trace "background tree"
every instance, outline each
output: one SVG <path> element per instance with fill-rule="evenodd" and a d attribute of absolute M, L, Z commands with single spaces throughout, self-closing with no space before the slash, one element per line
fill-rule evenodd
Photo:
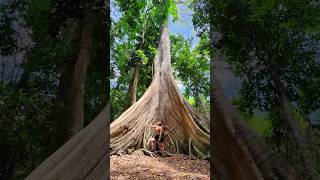
<path fill-rule="evenodd" d="M 214 30 L 219 33 L 221 39 L 215 39 L 218 41 L 217 46 L 224 56 L 226 61 L 234 67 L 234 72 L 243 79 L 243 83 L 240 91 L 241 97 L 237 100 L 238 107 L 252 114 L 254 109 L 260 109 L 261 111 L 278 112 L 282 121 L 290 130 L 294 141 L 298 148 L 299 155 L 303 165 L 302 171 L 305 176 L 311 179 L 317 179 L 317 173 L 308 141 L 305 138 L 305 132 L 303 128 L 299 123 L 297 116 L 293 113 L 296 109 L 304 118 L 311 112 L 319 108 L 319 75 L 315 72 L 319 71 L 319 63 L 316 59 L 317 45 L 317 34 L 311 27 L 318 25 L 319 6 L 311 2 L 301 1 L 283 1 L 279 2 L 271 1 L 262 2 L 254 1 L 229 1 L 227 2 L 213 1 L 212 8 L 212 22 Z M 281 111 L 275 111 L 276 108 Z"/>
<path fill-rule="evenodd" d="M 6 26 L 7 30 L 1 29 L 9 43 L 1 44 L 1 58 L 5 68 L 1 68 L 1 74 L 5 74 L 6 78 L 1 83 L 1 116 L 0 120 L 1 134 L 1 179 L 22 179 L 41 162 L 59 146 L 52 147 L 53 141 L 65 121 L 59 121 L 53 117 L 57 111 L 57 101 L 59 85 L 59 77 L 62 71 L 62 67 L 70 58 L 70 50 L 80 41 L 70 41 L 70 33 L 75 29 L 73 24 L 86 15 L 87 5 L 83 10 L 77 1 L 68 1 L 42 0 L 40 1 L 11 1 L 1 2 L 6 16 L 12 19 L 2 26 Z M 84 126 L 89 123 L 105 105 L 108 99 L 108 68 L 108 55 L 106 49 L 108 34 L 108 21 L 105 7 L 97 2 L 97 4 L 92 5 L 96 16 L 95 25 L 101 29 L 95 28 L 92 38 L 92 48 L 88 51 L 91 55 L 89 68 L 81 84 L 86 82 L 84 98 L 84 106 L 79 110 L 84 112 Z M 73 59 L 78 57 L 78 53 L 74 53 Z M 11 44 L 13 48 L 4 47 Z M 14 78 L 8 78 L 12 73 Z"/>

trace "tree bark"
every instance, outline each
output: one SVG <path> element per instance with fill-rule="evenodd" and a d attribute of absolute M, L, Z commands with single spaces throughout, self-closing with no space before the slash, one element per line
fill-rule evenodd
<path fill-rule="evenodd" d="M 141 66 L 139 63 L 137 63 L 134 68 L 133 76 L 132 78 L 132 82 L 129 87 L 130 104 L 131 105 L 133 105 L 136 101 L 137 94 L 137 90 L 139 78 L 139 74 Z"/>
<path fill-rule="evenodd" d="M 208 154 L 209 148 L 209 134 L 200 128 L 195 119 L 202 116 L 196 116 L 197 112 L 190 105 L 186 106 L 185 101 L 179 91 L 175 80 L 174 79 L 171 66 L 169 36 L 167 27 L 163 27 L 162 29 L 159 43 L 154 63 L 154 70 L 152 83 L 141 98 L 121 115 L 117 119 L 113 121 L 110 127 L 111 133 L 111 155 L 129 148 L 134 148 L 138 149 L 147 147 L 148 140 L 151 136 L 153 131 L 149 128 L 146 125 L 161 121 L 169 128 L 165 133 L 165 142 L 168 152 L 189 152 L 188 146 L 188 142 L 191 138 L 192 146 L 191 144 L 193 154 L 203 157 Z"/>
<path fill-rule="evenodd" d="M 55 152 L 30 173 L 26 180 L 35 180 L 39 179 L 44 180 L 69 179 L 108 179 L 109 175 L 109 166 L 110 158 L 109 154 L 110 142 L 110 105 L 109 102 L 98 115 L 92 121 L 92 122 L 74 136 Z M 110 23 L 110 19 L 102 19 L 105 23 L 103 31 L 106 32 L 104 37 L 109 38 Z M 105 9 L 107 18 L 110 16 L 109 2 L 105 1 L 106 5 Z M 103 60 L 107 62 L 109 61 L 109 56 L 103 54 Z M 108 54 L 108 48 L 104 47 L 105 53 Z M 107 45 L 109 41 L 105 40 L 103 44 Z M 63 71 L 67 73 L 71 71 Z M 71 78 L 73 73 L 71 72 Z"/>
<path fill-rule="evenodd" d="M 66 141 L 66 136 L 67 126 L 66 122 L 68 121 L 68 114 L 70 107 L 70 99 L 69 101 L 71 95 L 70 86 L 72 84 L 72 80 L 76 58 L 78 46 L 76 46 L 80 41 L 81 37 L 80 36 L 80 25 L 75 23 L 73 26 L 73 29 L 70 35 L 70 44 L 72 47 L 66 60 L 63 62 L 60 75 L 59 81 L 57 98 L 55 107 L 53 113 L 51 117 L 54 122 L 56 121 L 56 126 L 57 132 L 53 136 L 50 149 L 48 153 L 50 154 L 54 152 L 58 148 Z"/>
<path fill-rule="evenodd" d="M 91 53 L 93 46 L 93 35 L 96 17 L 92 9 L 88 9 L 86 13 L 82 23 L 83 27 L 82 26 L 81 39 L 80 50 L 75 65 L 73 73 L 71 87 L 70 92 L 71 90 L 70 105 L 70 113 L 69 111 L 70 117 L 67 123 L 67 129 L 66 140 L 70 139 L 73 136 L 83 128 L 84 120 L 84 91 L 86 74 L 90 61 Z"/>

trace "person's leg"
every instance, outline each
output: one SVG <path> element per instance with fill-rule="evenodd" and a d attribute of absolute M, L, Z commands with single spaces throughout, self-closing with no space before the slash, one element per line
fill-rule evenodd
<path fill-rule="evenodd" d="M 150 144 L 149 148 L 151 145 L 151 150 L 155 150 L 155 146 L 156 140 L 155 138 L 151 138 L 150 140 Z"/>
<path fill-rule="evenodd" d="M 165 147 L 164 142 L 159 142 L 160 146 L 160 151 L 164 151 L 165 149 Z"/>

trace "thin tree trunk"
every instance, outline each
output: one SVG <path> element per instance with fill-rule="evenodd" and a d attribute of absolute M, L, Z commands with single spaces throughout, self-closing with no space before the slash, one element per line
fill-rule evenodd
<path fill-rule="evenodd" d="M 8 80 L 8 84 L 11 86 L 14 86 L 13 79 L 14 79 L 14 75 L 16 71 L 16 69 L 17 63 L 16 65 L 17 58 L 18 57 L 14 56 L 14 60 L 13 67 L 11 73 L 11 74 Z"/>
<path fill-rule="evenodd" d="M 1 73 L 1 80 L 3 84 L 5 81 L 5 67 L 4 58 L 5 57 L 1 56 L 1 68 L 2 66 Z"/>
<path fill-rule="evenodd" d="M 108 179 L 109 175 L 109 166 L 108 166 L 110 159 L 109 152 L 110 142 L 109 144 L 110 136 L 110 102 L 105 107 L 92 122 L 74 136 L 54 153 L 38 166 L 25 180 L 35 180 L 39 179 L 44 180 L 67 179 L 82 179 L 86 180 L 97 179 Z M 101 19 L 106 23 L 104 26 L 105 37 L 109 38 L 110 23 L 110 19 Z M 105 0 L 106 12 L 106 18 L 109 18 L 110 13 L 109 2 Z M 109 60 L 109 55 L 104 56 L 101 60 L 108 62 Z M 106 54 L 109 54 L 108 48 L 104 48 Z M 104 44 L 108 45 L 108 40 L 104 39 Z"/>
<path fill-rule="evenodd" d="M 197 106 L 200 111 L 201 112 L 207 116 L 208 118 L 209 116 L 207 109 L 208 109 L 207 105 L 202 98 L 201 95 L 197 89 L 196 92 L 195 101 Z"/>
<path fill-rule="evenodd" d="M 137 63 L 134 68 L 133 77 L 132 76 L 132 81 L 129 87 L 130 104 L 130 105 L 134 104 L 136 102 L 137 94 L 137 90 L 139 78 L 139 76 L 141 65 L 138 63 Z"/>
<path fill-rule="evenodd" d="M 57 133 L 53 135 L 50 145 L 51 145 L 48 154 L 51 154 L 65 142 L 67 138 L 66 137 L 67 126 L 66 122 L 68 121 L 68 114 L 70 107 L 70 100 L 71 93 L 70 88 L 71 90 L 72 79 L 76 57 L 78 46 L 76 46 L 80 41 L 80 25 L 75 23 L 73 26 L 71 34 L 69 36 L 70 38 L 69 42 L 72 47 L 66 60 L 62 64 L 60 76 L 59 81 L 57 98 L 52 117 L 52 121 L 56 122 Z"/>
<path fill-rule="evenodd" d="M 92 10 L 87 10 L 84 17 L 79 24 L 75 24 L 72 32 L 70 36 L 71 38 L 70 43 L 72 47 L 67 60 L 63 64 L 63 65 L 60 77 L 58 93 L 56 106 L 52 117 L 53 121 L 57 121 L 57 127 L 58 131 L 55 137 L 53 137 L 49 153 L 54 152 L 59 147 L 73 136 L 80 130 L 83 128 L 84 116 L 84 94 L 85 80 L 87 69 L 88 68 L 93 44 L 93 35 L 95 19 L 95 14 L 93 14 Z"/>
<path fill-rule="evenodd" d="M 70 139 L 73 136 L 83 128 L 84 120 L 84 93 L 86 73 L 88 68 L 92 50 L 93 46 L 93 35 L 96 16 L 90 8 L 86 13 L 84 19 L 82 23 L 83 25 L 81 35 L 81 40 L 80 49 L 73 73 L 73 77 L 70 92 L 71 90 L 70 105 L 70 112 L 67 114 L 70 114 L 70 118 L 67 122 L 67 133 L 66 140 Z"/>
<path fill-rule="evenodd" d="M 133 77 L 130 85 L 129 86 L 129 90 L 130 102 L 129 107 L 134 104 L 137 100 L 137 91 L 139 79 L 140 70 L 142 65 L 139 62 L 135 64 L 134 68 Z M 146 16 L 147 18 L 147 12 L 145 12 L 144 17 L 145 20 L 144 21 L 142 31 L 142 42 L 140 43 L 140 47 L 141 49 L 145 41 L 145 34 L 147 27 L 148 22 Z M 153 75 L 153 72 L 152 73 Z"/>

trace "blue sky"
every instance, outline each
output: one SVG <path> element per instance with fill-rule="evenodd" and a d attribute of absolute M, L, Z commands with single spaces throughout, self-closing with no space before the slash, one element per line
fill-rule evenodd
<path fill-rule="evenodd" d="M 192 39 L 192 46 L 194 47 L 197 43 L 199 40 L 199 39 L 196 35 L 196 30 L 195 32 L 194 27 L 192 21 L 192 11 L 187 5 L 183 4 L 179 4 L 177 5 L 178 11 L 178 21 L 174 22 L 172 17 L 169 17 L 169 24 L 168 29 L 169 27 L 169 32 L 176 35 L 180 34 L 184 36 L 186 38 Z M 180 91 L 181 91 L 183 94 L 185 90 L 185 86 L 179 81 L 177 81 L 178 86 Z"/>
<path fill-rule="evenodd" d="M 183 4 L 179 4 L 177 5 L 178 9 L 178 13 L 179 19 L 177 22 L 173 22 L 172 17 L 170 17 L 169 24 L 169 29 L 170 33 L 175 34 L 175 35 L 180 34 L 184 36 L 185 38 L 189 38 L 193 39 L 193 48 L 199 40 L 199 39 L 196 35 L 196 30 L 195 32 L 194 27 L 192 21 L 192 11 L 187 5 Z"/>

